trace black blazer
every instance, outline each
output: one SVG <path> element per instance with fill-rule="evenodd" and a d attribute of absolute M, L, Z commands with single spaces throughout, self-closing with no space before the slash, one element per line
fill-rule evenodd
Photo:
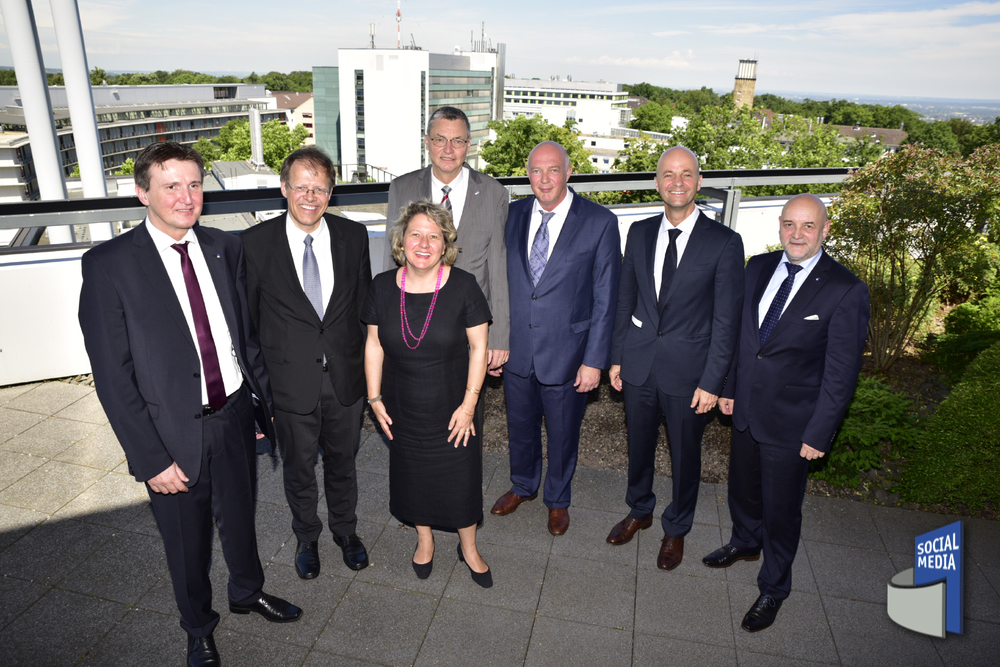
<path fill-rule="evenodd" d="M 287 216 L 283 214 L 254 226 L 240 234 L 246 251 L 249 310 L 260 336 L 261 345 L 270 375 L 276 409 L 297 414 L 306 414 L 316 407 L 321 391 L 323 356 L 327 359 L 334 388 L 341 403 L 349 406 L 364 396 L 366 391 L 363 362 L 364 330 L 359 315 L 371 281 L 371 270 L 367 230 L 359 223 L 331 214 L 324 215 L 330 234 L 334 273 L 334 289 L 321 321 L 303 290 L 295 269 L 285 229 Z"/>
<path fill-rule="evenodd" d="M 700 213 L 672 280 L 664 311 L 658 312 L 654 270 L 657 234 L 663 218 L 663 213 L 634 223 L 628 233 L 619 290 L 612 347 L 612 363 L 621 365 L 621 378 L 632 385 L 641 386 L 653 372 L 658 388 L 671 396 L 691 396 L 697 387 L 716 395 L 721 393 L 736 345 L 740 311 L 743 300 L 743 245 L 740 235 Z"/>
<path fill-rule="evenodd" d="M 199 479 L 202 457 L 202 409 L 200 363 L 197 348 L 167 273 L 145 224 L 89 250 L 82 258 L 83 283 L 81 292 L 79 319 L 93 371 L 97 393 L 137 481 L 145 481 L 161 473 L 175 461 L 193 484 Z M 269 380 L 247 304 L 243 246 L 237 238 L 219 230 L 194 226 L 218 295 L 245 380 L 263 404 L 266 419 L 262 426 L 270 433 L 271 395 Z"/>

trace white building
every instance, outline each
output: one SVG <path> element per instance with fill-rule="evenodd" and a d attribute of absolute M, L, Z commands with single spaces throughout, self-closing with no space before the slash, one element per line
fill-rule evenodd
<path fill-rule="evenodd" d="M 577 121 L 576 129 L 585 134 L 610 136 L 612 128 L 626 127 L 633 115 L 628 106 L 628 93 L 622 90 L 622 85 L 608 82 L 580 82 L 555 77 L 549 80 L 512 78 L 504 80 L 503 119 L 508 120 L 520 115 L 532 116 L 539 114 L 548 122 L 561 126 L 569 119 Z"/>

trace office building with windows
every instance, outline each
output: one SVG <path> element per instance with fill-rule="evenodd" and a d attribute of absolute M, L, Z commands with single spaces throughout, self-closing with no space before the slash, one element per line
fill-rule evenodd
<path fill-rule="evenodd" d="M 605 136 L 610 136 L 612 128 L 626 127 L 633 116 L 628 104 L 628 93 L 624 91 L 622 85 L 608 82 L 577 82 L 569 78 L 552 77 L 548 80 L 532 79 L 506 79 L 504 83 L 503 104 L 503 119 L 508 120 L 520 115 L 527 116 L 541 115 L 548 122 L 561 126 L 569 119 L 576 121 L 576 129 L 583 134 Z"/>

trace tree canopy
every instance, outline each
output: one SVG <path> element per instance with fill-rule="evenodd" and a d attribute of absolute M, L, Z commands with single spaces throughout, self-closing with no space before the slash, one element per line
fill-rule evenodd
<path fill-rule="evenodd" d="M 200 153 L 207 164 L 217 160 L 228 161 L 248 160 L 251 156 L 250 128 L 248 119 L 232 120 L 221 128 L 219 136 L 212 139 L 201 137 L 192 147 Z M 280 171 L 284 159 L 292 152 L 302 146 L 309 133 L 307 128 L 300 124 L 293 130 L 276 119 L 262 124 L 263 158 L 266 165 L 276 172 Z"/>
<path fill-rule="evenodd" d="M 526 163 L 531 150 L 542 141 L 553 141 L 563 146 L 569 155 L 572 169 L 577 173 L 592 173 L 594 170 L 590 160 L 591 153 L 584 148 L 579 140 L 579 132 L 574 129 L 575 122 L 570 120 L 563 126 L 556 126 L 543 119 L 539 114 L 531 117 L 518 116 L 510 120 L 489 122 L 488 127 L 496 132 L 497 140 L 482 142 L 479 153 L 489 164 L 484 168 L 484 172 L 494 177 L 505 176 L 526 175 Z"/>

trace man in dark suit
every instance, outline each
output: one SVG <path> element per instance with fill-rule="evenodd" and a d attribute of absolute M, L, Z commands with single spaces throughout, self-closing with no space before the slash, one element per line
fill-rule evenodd
<path fill-rule="evenodd" d="M 701 441 L 707 413 L 717 404 L 735 349 L 743 288 L 743 246 L 740 236 L 698 211 L 694 201 L 702 180 L 697 157 L 685 147 L 675 147 L 663 152 L 657 164 L 656 185 L 665 206 L 664 213 L 633 224 L 627 238 L 614 330 L 610 376 L 613 387 L 624 391 L 629 453 L 628 489 L 626 499 L 631 512 L 613 528 L 606 541 L 615 545 L 630 542 L 636 531 L 651 526 L 656 497 L 652 490 L 655 452 L 661 416 L 665 416 L 672 466 L 672 498 L 661 518 L 664 534 L 657 560 L 658 567 L 668 571 L 681 564 L 685 535 L 692 529 L 701 473 Z"/>
<path fill-rule="evenodd" d="M 434 111 L 429 119 L 425 143 L 432 165 L 393 179 L 389 189 L 386 238 L 401 209 L 410 203 L 424 199 L 441 204 L 451 211 L 458 234 L 459 257 L 454 266 L 473 274 L 487 299 L 493 319 L 489 328 L 488 373 L 498 376 L 509 355 L 509 305 L 504 234 L 508 216 L 509 192 L 494 179 L 471 168 L 465 163 L 472 129 L 466 114 L 456 107 L 445 106 Z M 387 269 L 396 267 L 388 241 L 385 246 L 383 267 Z M 483 400 L 477 404 L 476 429 L 481 433 Z"/>
<path fill-rule="evenodd" d="M 567 152 L 558 143 L 546 141 L 533 148 L 526 167 L 534 196 L 512 203 L 506 229 L 507 261 L 511 316 L 510 357 L 504 374 L 507 409 L 512 489 L 498 499 L 491 512 L 500 515 L 512 513 L 522 501 L 536 498 L 542 477 L 541 422 L 544 414 L 548 439 L 548 466 L 543 499 L 549 509 L 548 528 L 553 535 L 562 535 L 568 527 L 572 477 L 576 466 L 580 428 L 588 393 L 599 385 L 601 371 L 609 365 L 615 299 L 621 267 L 620 240 L 617 218 L 610 211 L 573 193 L 566 185 L 572 170 Z"/>
<path fill-rule="evenodd" d="M 82 260 L 83 281 L 79 317 L 100 400 L 138 482 L 145 482 L 164 545 L 182 626 L 188 633 L 188 665 L 219 665 L 219 657 L 212 634 L 220 616 L 212 609 L 209 574 L 214 516 L 230 574 L 227 592 L 231 611 L 242 614 L 254 611 L 275 622 L 295 621 L 302 610 L 262 591 L 264 577 L 257 552 L 254 513 L 256 486 L 256 453 L 251 392 L 259 398 L 268 417 L 271 397 L 268 375 L 247 306 L 243 246 L 235 237 L 197 225 L 202 206 L 203 163 L 199 154 L 188 147 L 169 142 L 152 144 L 137 157 L 135 168 L 136 193 L 148 212 L 142 225 L 85 253 Z"/>
<path fill-rule="evenodd" d="M 751 633 L 770 626 L 791 588 L 791 567 L 798 548 L 802 518 L 801 509 L 810 461 L 821 457 L 830 450 L 834 435 L 851 399 L 860 370 L 870 314 L 868 287 L 821 249 L 829 228 L 825 206 L 816 196 L 805 194 L 788 200 L 779 219 L 782 250 L 752 257 L 746 267 L 746 289 L 738 347 L 720 403 L 722 411 L 733 416 L 729 478 L 729 504 L 733 525 L 730 542 L 702 560 L 708 567 L 727 567 L 739 560 L 757 561 L 762 550 L 765 558 L 758 577 L 759 596 L 742 621 L 742 627 Z"/>
<path fill-rule="evenodd" d="M 364 336 L 359 314 L 372 278 L 367 234 L 364 225 L 326 213 L 334 180 L 334 165 L 322 150 L 310 145 L 288 155 L 281 169 L 281 188 L 288 204 L 288 212 L 253 227 L 240 234 L 246 250 L 249 310 L 260 336 L 274 394 L 275 426 L 282 451 L 285 492 L 292 514 L 292 527 L 298 542 L 295 565 L 299 577 L 312 580 L 321 572 L 317 542 L 323 526 L 317 512 L 318 492 L 315 470 L 317 446 L 322 454 L 324 483 L 329 525 L 335 543 L 342 548 L 344 563 L 354 571 L 369 565 L 366 549 L 356 533 L 357 484 L 355 454 L 359 440 L 365 388 L 363 361 Z"/>

